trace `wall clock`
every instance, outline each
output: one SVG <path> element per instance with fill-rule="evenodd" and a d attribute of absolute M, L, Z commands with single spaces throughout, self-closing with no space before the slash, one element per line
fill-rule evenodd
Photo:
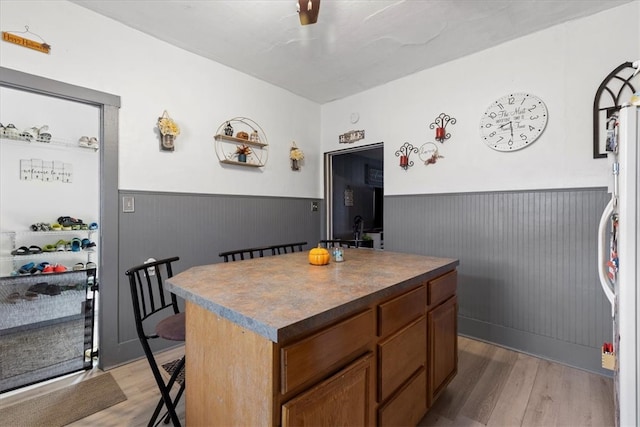
<path fill-rule="evenodd" d="M 518 150 L 528 146 L 538 139 L 546 127 L 548 116 L 546 105 L 539 97 L 526 93 L 512 93 L 499 98 L 489 106 L 483 115 L 480 122 L 480 131 L 483 141 L 492 149 L 505 152 Z"/>

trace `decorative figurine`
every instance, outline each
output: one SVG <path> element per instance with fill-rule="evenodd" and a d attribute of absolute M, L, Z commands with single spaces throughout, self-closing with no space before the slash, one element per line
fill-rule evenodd
<path fill-rule="evenodd" d="M 233 136 L 234 132 L 234 129 L 230 123 L 231 122 L 227 122 L 226 126 L 224 128 L 224 132 L 226 136 Z"/>

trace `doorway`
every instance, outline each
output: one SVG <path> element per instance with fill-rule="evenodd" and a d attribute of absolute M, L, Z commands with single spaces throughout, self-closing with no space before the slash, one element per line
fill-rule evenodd
<path fill-rule="evenodd" d="M 383 206 L 384 184 L 384 157 L 383 142 L 369 145 L 356 147 L 325 153 L 325 169 L 326 235 L 328 239 L 343 239 L 347 240 L 360 239 L 367 241 L 376 249 L 383 249 L 383 229 L 384 215 Z"/>
<path fill-rule="evenodd" d="M 55 170 L 56 162 L 69 165 L 66 183 L 58 184 L 52 179 L 39 181 L 32 175 L 29 180 L 14 172 L 12 180 L 19 179 L 20 187 L 36 184 L 42 188 L 38 193 L 26 191 L 27 195 L 34 198 L 33 208 L 12 217 L 20 217 L 17 224 L 7 224 L 4 213 L 0 231 L 24 228 L 38 221 L 53 223 L 60 214 L 68 215 L 96 222 L 97 226 L 89 240 L 96 244 L 88 260 L 94 263 L 98 269 L 76 270 L 81 263 L 64 258 L 86 253 L 81 250 L 68 252 L 51 254 L 44 252 L 32 256 L 37 262 L 49 259 L 61 265 L 67 264 L 67 271 L 56 276 L 62 278 L 88 271 L 98 272 L 91 282 L 87 281 L 87 288 L 99 292 L 100 297 L 80 305 L 84 318 L 88 312 L 97 312 L 99 317 L 97 334 L 99 351 L 98 367 L 112 366 L 117 350 L 112 343 L 118 332 L 114 326 L 115 318 L 103 314 L 117 312 L 118 299 L 113 286 L 106 286 L 103 293 L 99 289 L 101 283 L 117 283 L 119 274 L 117 262 L 118 242 L 118 206 L 118 117 L 121 100 L 118 96 L 0 67 L 0 88 L 5 91 L 19 91 L 23 97 L 37 97 L 37 102 L 20 101 L 9 107 L 1 108 L 4 122 L 14 121 L 24 123 L 20 128 L 45 123 L 52 126 L 50 140 L 27 142 L 3 140 L 4 145 L 21 143 L 20 150 L 40 148 L 32 155 L 26 152 L 18 154 L 19 160 L 11 162 L 12 168 L 19 164 L 23 157 L 33 162 L 33 158 L 42 161 L 42 171 L 46 164 L 52 164 Z M 59 239 L 72 240 L 78 230 L 62 230 L 45 233 L 38 231 L 22 231 L 20 236 L 42 238 L 45 244 Z M 99 143 L 98 149 L 88 149 L 78 144 L 81 135 L 95 135 Z M 89 365 L 97 354 L 81 349 L 79 359 L 88 359 Z M 52 299 L 59 301 L 75 290 L 67 287 Z M 15 105 L 24 107 L 24 118 L 16 116 Z M 13 186 L 7 194 L 23 196 L 24 190 L 19 194 Z M 83 331 L 80 340 L 93 341 Z M 17 276 L 26 283 L 32 279 L 28 276 Z M 90 180 L 91 190 L 80 188 Z M 73 197 L 62 192 L 74 188 Z M 80 319 L 84 326 L 93 319 Z M 65 314 L 54 310 L 54 316 Z M 89 208 L 89 192 L 93 198 Z M 48 235 L 57 236 L 52 240 L 47 239 Z M 38 301 L 42 302 L 47 299 L 39 296 Z M 85 268 L 87 260 L 80 260 Z M 56 104 L 65 104 L 64 109 Z M 83 128 L 88 123 L 92 128 Z M 89 118 L 79 115 L 87 113 Z M 39 281 L 38 275 L 32 281 Z"/>

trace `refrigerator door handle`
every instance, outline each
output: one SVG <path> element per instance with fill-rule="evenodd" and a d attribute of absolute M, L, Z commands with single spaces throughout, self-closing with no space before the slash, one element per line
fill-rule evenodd
<path fill-rule="evenodd" d="M 608 237 L 609 223 L 614 210 L 614 198 L 612 198 L 605 208 L 599 223 L 598 236 L 598 273 L 601 286 L 612 307 L 612 318 L 614 315 L 614 304 L 615 294 L 613 285 L 608 276 L 608 266 L 609 256 Z"/>

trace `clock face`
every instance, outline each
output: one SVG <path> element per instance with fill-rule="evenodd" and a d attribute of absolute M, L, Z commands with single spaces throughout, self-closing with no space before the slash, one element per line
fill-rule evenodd
<path fill-rule="evenodd" d="M 543 101 L 533 95 L 525 93 L 513 93 L 500 98 L 489 106 L 480 121 L 480 131 L 482 139 L 490 148 L 500 151 L 514 151 L 532 144 L 542 133 L 546 126 L 548 118 L 547 108 Z"/>

